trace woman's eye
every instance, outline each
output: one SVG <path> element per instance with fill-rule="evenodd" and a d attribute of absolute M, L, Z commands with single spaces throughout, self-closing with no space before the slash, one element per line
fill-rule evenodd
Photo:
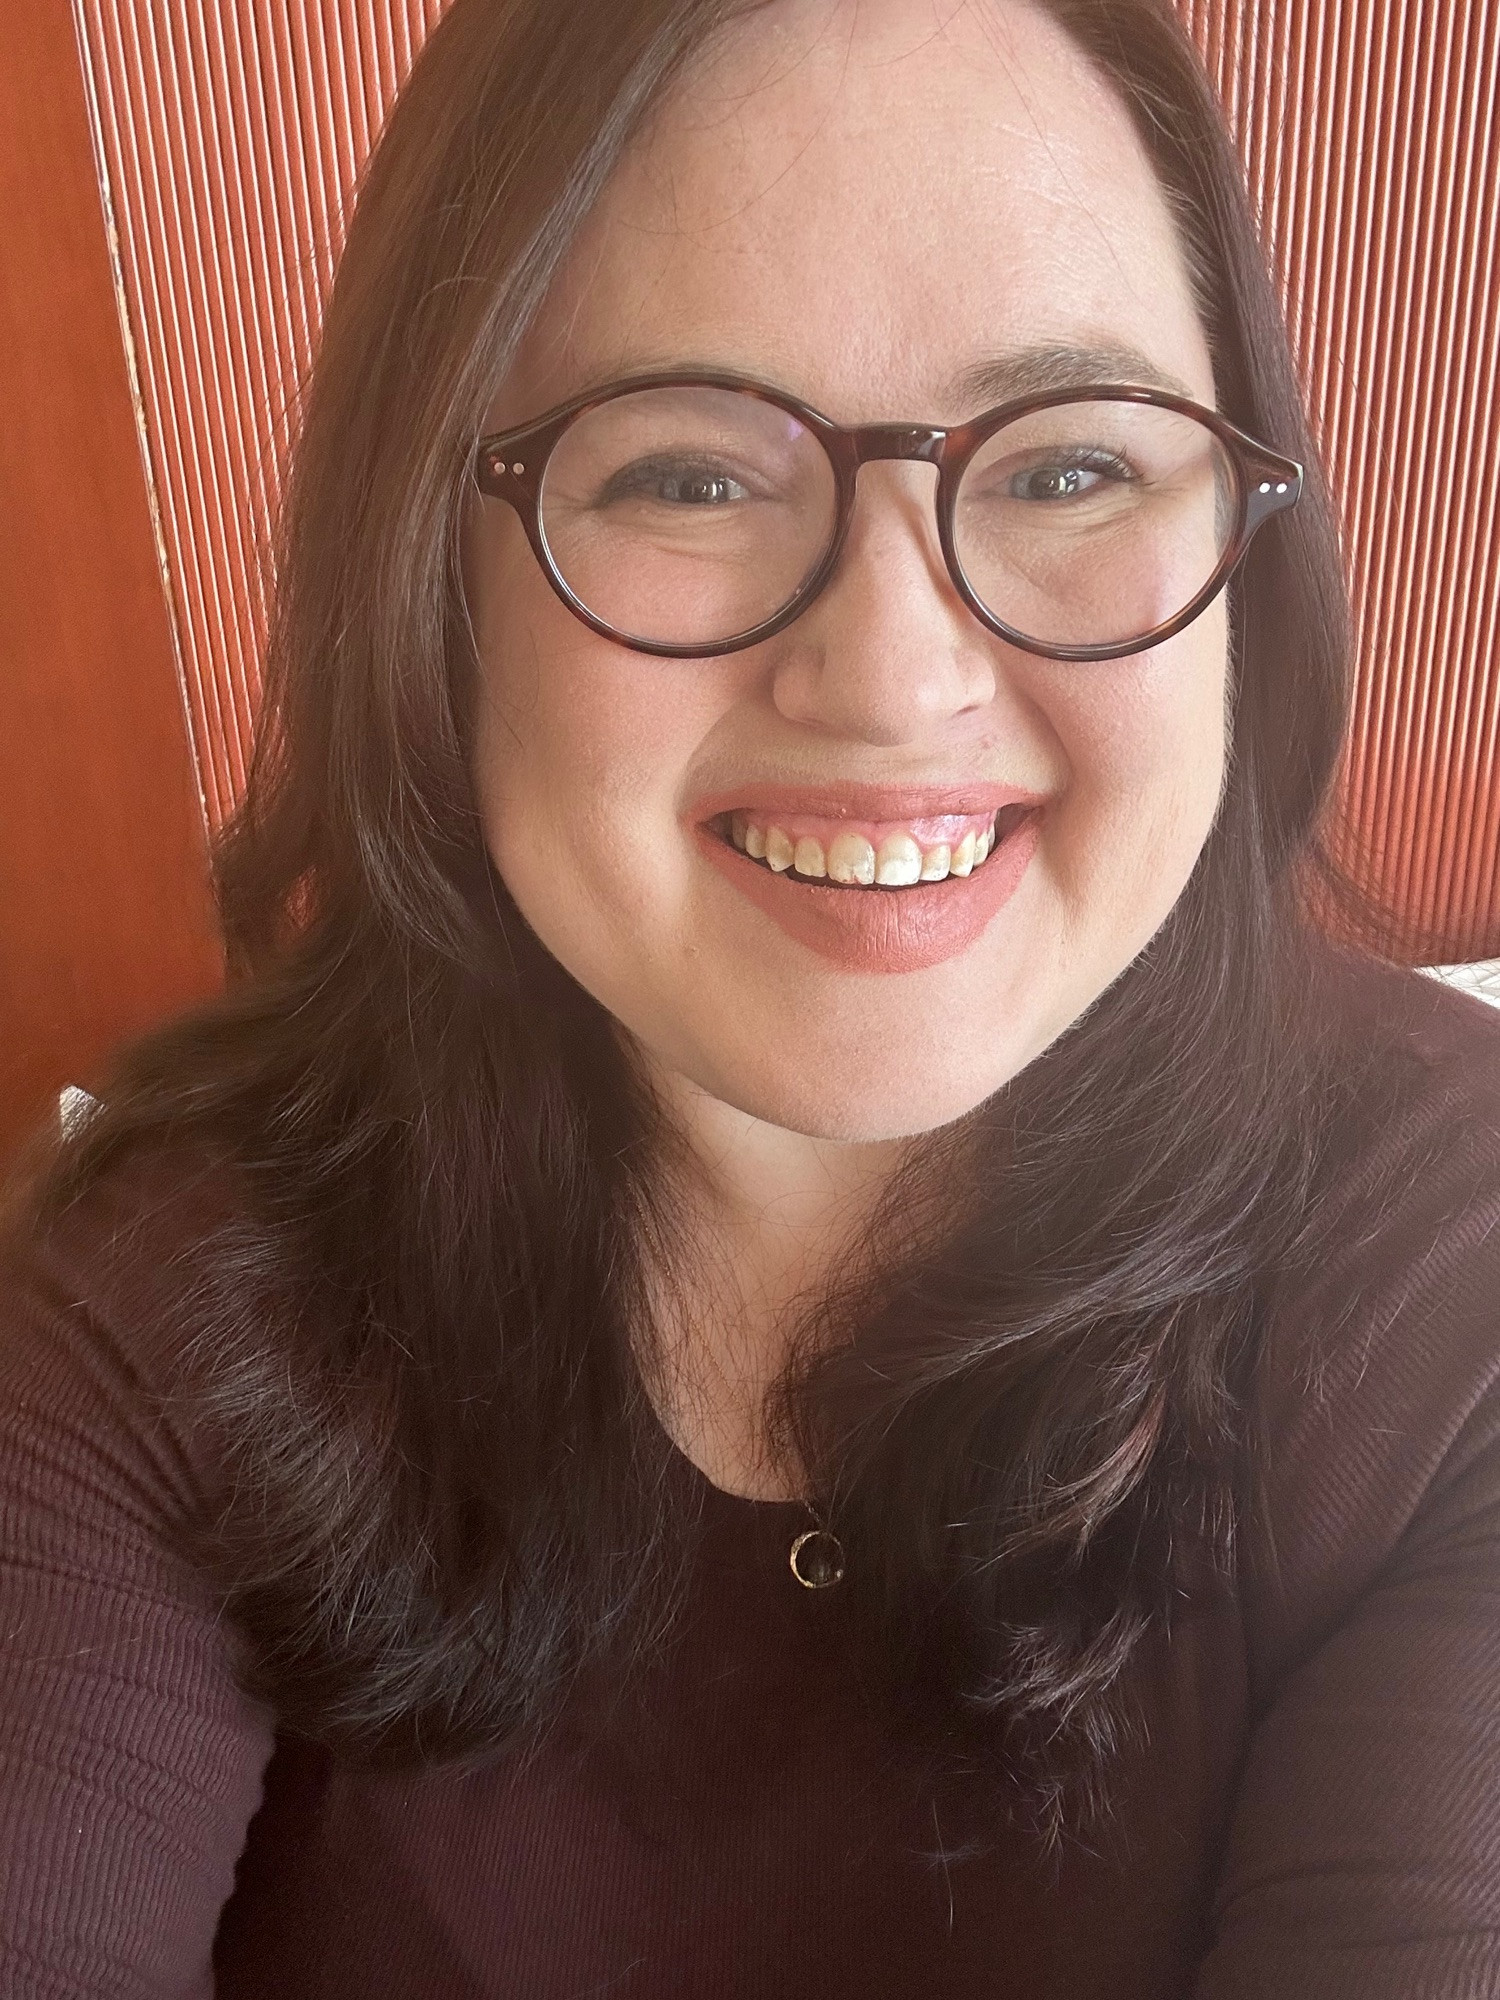
<path fill-rule="evenodd" d="M 1122 483 L 1130 481 L 1134 476 L 1129 467 L 1116 459 L 1102 465 L 1096 461 L 1087 464 L 1071 463 L 1034 466 L 1012 476 L 1006 488 L 1008 497 L 1035 502 L 1056 502 L 1084 496 L 1105 483 Z"/>
<path fill-rule="evenodd" d="M 1090 484 L 1098 476 L 1079 468 L 1039 468 L 1015 476 L 1009 485 L 1012 497 L 1032 501 L 1045 501 L 1069 498 L 1087 490 Z"/>
<path fill-rule="evenodd" d="M 700 465 L 682 467 L 647 463 L 626 468 L 608 480 L 601 498 L 604 503 L 622 499 L 638 499 L 691 508 L 712 508 L 751 498 L 747 488 L 727 472 Z"/>

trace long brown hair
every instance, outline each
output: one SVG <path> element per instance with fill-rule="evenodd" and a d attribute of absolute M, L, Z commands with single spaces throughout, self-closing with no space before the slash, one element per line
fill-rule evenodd
<path fill-rule="evenodd" d="M 600 1008 L 536 945 L 487 858 L 467 765 L 475 671 L 458 558 L 472 441 L 523 325 L 621 149 L 691 54 L 749 0 L 454 0 L 404 90 L 366 175 L 327 314 L 282 526 L 262 732 L 247 795 L 217 854 L 218 894 L 234 975 L 225 997 L 126 1052 L 100 1089 L 106 1104 L 51 1168 L 37 1215 L 59 1212 L 121 1156 L 149 1145 L 204 1150 L 235 1177 L 235 1213 L 196 1244 L 182 1298 L 183 1398 L 227 1454 L 226 1502 L 197 1547 L 246 1646 L 245 1677 L 292 1730 L 378 1762 L 481 1756 L 517 1739 L 591 1661 L 637 1657 L 666 1631 L 691 1540 L 631 1353 L 642 1315 L 641 1244 L 658 1213 L 657 1140 Z M 1295 890 L 1345 727 L 1347 647 L 1335 533 L 1315 471 L 1302 507 L 1262 535 L 1233 589 L 1234 751 L 1223 807 L 1187 892 L 1153 943 L 1087 1014 L 965 1127 L 992 1198 L 949 1239 L 826 1306 L 780 1401 L 851 1553 L 849 1583 L 891 1684 L 924 1689 L 944 1741 L 1002 1750 L 1009 1804 L 1046 1836 L 1095 1807 L 1129 1714 L 1124 1666 L 1203 1574 L 1231 1569 L 1248 1480 L 1244 1414 L 1267 1283 L 1302 1241 L 1327 1117 L 1329 1057 Z M 1312 463 L 1284 329 L 1221 117 L 1185 34 L 1153 0 L 1044 0 L 1129 106 L 1186 237 L 1227 415 L 1281 450 Z"/>

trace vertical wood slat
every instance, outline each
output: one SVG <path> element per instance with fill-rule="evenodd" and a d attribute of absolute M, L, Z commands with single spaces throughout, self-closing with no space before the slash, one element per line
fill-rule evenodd
<path fill-rule="evenodd" d="M 1494 471 L 1500 440 L 1500 15 L 1496 0 L 1424 9 L 1389 0 L 1182 0 L 1182 11 L 1235 122 L 1251 190 L 1284 288 L 1301 373 L 1344 517 L 1360 646 L 1360 683 L 1343 795 L 1348 851 L 1380 900 L 1404 921 L 1410 948 L 1459 959 L 1500 952 L 1500 520 Z"/>
<path fill-rule="evenodd" d="M 1287 307 L 1300 370 L 1343 513 L 1360 644 L 1360 686 L 1342 802 L 1350 852 L 1364 855 L 1368 885 L 1434 953 L 1452 959 L 1500 952 L 1500 701 L 1496 459 L 1500 441 L 1500 84 L 1500 0 L 1425 9 L 1387 0 L 1177 0 L 1228 111 Z M 308 367 L 350 192 L 380 122 L 444 0 L 75 0 L 119 225 L 128 315 L 141 355 L 143 420 L 159 496 L 190 715 L 210 827 L 227 815 L 243 782 L 256 698 L 263 553 L 299 385 Z"/>
<path fill-rule="evenodd" d="M 101 206 L 89 107 L 69 0 L 0 7 L 0 375 L 7 397 L 0 437 L 0 1165 L 55 1107 L 61 1085 L 94 1081 L 111 1048 L 214 989 L 222 977 L 196 776 L 190 756 L 159 549 L 142 458 L 129 351 L 122 348 L 109 215 Z"/>
<path fill-rule="evenodd" d="M 437 0 L 142 0 L 74 0 L 79 36 L 97 109 L 97 144 L 117 214 L 128 329 L 140 353 L 141 419 L 159 507 L 190 722 L 208 827 L 221 825 L 244 786 L 257 700 L 268 538 L 300 386 L 309 366 L 350 193 L 383 113 L 439 11 Z"/>

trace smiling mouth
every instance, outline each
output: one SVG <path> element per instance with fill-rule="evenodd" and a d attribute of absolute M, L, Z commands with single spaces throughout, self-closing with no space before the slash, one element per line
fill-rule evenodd
<path fill-rule="evenodd" d="M 1005 805 L 992 815 L 950 815 L 887 828 L 812 827 L 792 819 L 785 825 L 768 815 L 745 811 L 721 812 L 706 823 L 710 833 L 768 872 L 785 877 L 789 882 L 855 889 L 902 890 L 970 876 L 987 863 L 997 848 L 1037 813 L 1035 806 L 1021 803 Z"/>

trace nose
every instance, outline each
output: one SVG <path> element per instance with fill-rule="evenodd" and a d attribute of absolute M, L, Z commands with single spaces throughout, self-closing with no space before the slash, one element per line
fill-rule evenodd
<path fill-rule="evenodd" d="M 999 644 L 974 617 L 953 586 L 938 540 L 935 506 L 936 472 L 920 464 L 883 461 L 925 457 L 925 451 L 884 452 L 861 468 L 847 535 L 832 577 L 806 612 L 771 643 L 775 648 L 774 699 L 783 715 L 805 727 L 888 747 L 922 740 L 954 717 L 993 700 L 996 684 L 992 653 Z"/>

